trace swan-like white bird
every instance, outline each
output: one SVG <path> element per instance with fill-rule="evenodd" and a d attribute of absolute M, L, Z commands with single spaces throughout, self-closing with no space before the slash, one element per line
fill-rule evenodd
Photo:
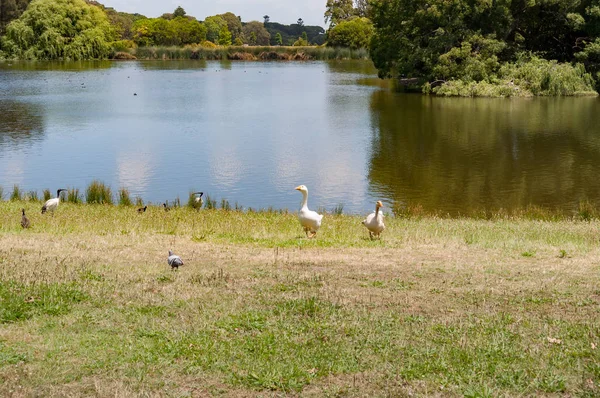
<path fill-rule="evenodd" d="M 382 201 L 376 201 L 376 207 L 375 212 L 368 215 L 366 219 L 362 222 L 365 227 L 369 230 L 369 235 L 372 240 L 374 236 L 380 238 L 380 234 L 385 229 L 383 212 L 379 211 L 383 206 Z"/>
<path fill-rule="evenodd" d="M 184 264 L 181 258 L 173 253 L 173 252 L 169 250 L 168 263 L 171 266 L 172 270 L 176 269 L 180 266 L 184 265 Z"/>
<path fill-rule="evenodd" d="M 308 189 L 304 184 L 299 186 L 294 189 L 301 192 L 303 196 L 301 207 L 298 214 L 298 218 L 308 238 L 314 238 L 321 225 L 322 220 L 323 216 L 314 211 L 309 210 L 307 205 L 308 197 Z"/>
<path fill-rule="evenodd" d="M 43 204 L 41 211 L 42 215 L 48 211 L 54 213 L 60 202 L 60 193 L 63 191 L 68 191 L 65 189 L 58 189 L 57 192 L 57 197 L 55 198 L 50 199 Z"/>

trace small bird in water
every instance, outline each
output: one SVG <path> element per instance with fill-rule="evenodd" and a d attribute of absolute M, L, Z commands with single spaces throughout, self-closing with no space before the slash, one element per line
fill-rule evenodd
<path fill-rule="evenodd" d="M 173 269 L 171 270 L 178 269 L 179 266 L 183 266 L 184 264 L 182 260 L 179 256 L 174 254 L 171 250 L 169 250 L 168 263 L 171 267 Z"/>
<path fill-rule="evenodd" d="M 170 207 L 168 206 L 166 202 L 164 203 L 163 204 L 164 210 L 166 211 L 170 211 Z"/>
<path fill-rule="evenodd" d="M 26 217 L 25 213 L 25 209 L 22 209 L 22 213 L 21 226 L 26 229 L 30 227 L 30 220 Z"/>
<path fill-rule="evenodd" d="M 138 208 L 137 211 L 137 212 L 141 214 L 142 213 L 144 213 L 147 209 L 147 205 L 142 208 Z"/>

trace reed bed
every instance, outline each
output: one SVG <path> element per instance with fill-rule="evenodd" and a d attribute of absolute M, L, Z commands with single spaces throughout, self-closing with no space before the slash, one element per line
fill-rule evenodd
<path fill-rule="evenodd" d="M 319 47 L 313 46 L 303 47 L 281 46 L 232 46 L 211 48 L 196 46 L 174 47 L 160 47 L 140 47 L 132 50 L 131 54 L 138 59 L 159 60 L 174 60 L 187 59 L 210 60 L 243 60 L 247 61 L 270 60 L 366 60 L 370 58 L 367 49 L 359 49 L 355 50 L 347 48 Z"/>
<path fill-rule="evenodd" d="M 118 194 L 118 202 L 120 206 L 131 206 L 134 204 L 131 200 L 130 194 L 128 189 L 122 187 L 122 188 L 119 189 Z"/>

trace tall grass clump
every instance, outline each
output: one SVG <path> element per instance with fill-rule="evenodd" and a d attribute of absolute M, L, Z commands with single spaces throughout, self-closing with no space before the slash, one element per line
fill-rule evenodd
<path fill-rule="evenodd" d="M 43 198 L 44 202 L 52 198 L 52 195 L 49 189 L 44 189 L 43 192 Z"/>
<path fill-rule="evenodd" d="M 142 198 L 138 196 L 135 199 L 135 205 L 139 207 L 143 207 L 144 206 L 144 202 Z"/>
<path fill-rule="evenodd" d="M 86 203 L 91 204 L 106 204 L 113 205 L 113 200 L 111 188 L 98 180 L 94 180 L 86 189 Z"/>
<path fill-rule="evenodd" d="M 4 196 L 4 190 L 2 186 L 0 186 L 0 201 L 2 201 Z"/>
<path fill-rule="evenodd" d="M 69 203 L 79 204 L 83 203 L 83 201 L 82 197 L 78 188 L 69 188 L 67 194 L 67 200 L 65 200 Z"/>
<path fill-rule="evenodd" d="M 231 209 L 231 206 L 228 200 L 226 199 L 221 199 L 221 209 L 228 211 L 232 210 Z"/>
<path fill-rule="evenodd" d="M 21 201 L 23 198 L 23 193 L 20 188 L 16 183 L 13 187 L 13 190 L 11 194 L 10 200 L 13 201 Z"/>
<path fill-rule="evenodd" d="M 216 209 L 217 207 L 217 202 L 210 197 L 210 195 L 206 195 L 205 209 Z"/>
<path fill-rule="evenodd" d="M 587 200 L 582 200 L 579 204 L 579 209 L 578 207 L 577 215 L 580 220 L 586 221 L 590 221 L 594 219 L 597 219 L 599 215 L 598 211 L 592 203 Z"/>
<path fill-rule="evenodd" d="M 118 194 L 118 199 L 119 205 L 124 206 L 132 206 L 133 204 L 131 200 L 129 191 L 125 188 L 123 187 L 119 189 Z"/>
<path fill-rule="evenodd" d="M 39 197 L 37 191 L 33 190 L 27 193 L 27 199 L 30 201 L 35 202 L 39 202 Z"/>
<path fill-rule="evenodd" d="M 343 210 L 344 206 L 343 204 L 339 204 L 333 208 L 332 213 L 334 215 L 335 215 L 339 216 L 343 214 Z"/>

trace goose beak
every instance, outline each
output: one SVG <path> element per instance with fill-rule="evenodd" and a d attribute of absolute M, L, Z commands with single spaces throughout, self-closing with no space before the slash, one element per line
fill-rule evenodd
<path fill-rule="evenodd" d="M 294 189 L 296 190 L 301 190 L 301 187 L 299 186 Z"/>

